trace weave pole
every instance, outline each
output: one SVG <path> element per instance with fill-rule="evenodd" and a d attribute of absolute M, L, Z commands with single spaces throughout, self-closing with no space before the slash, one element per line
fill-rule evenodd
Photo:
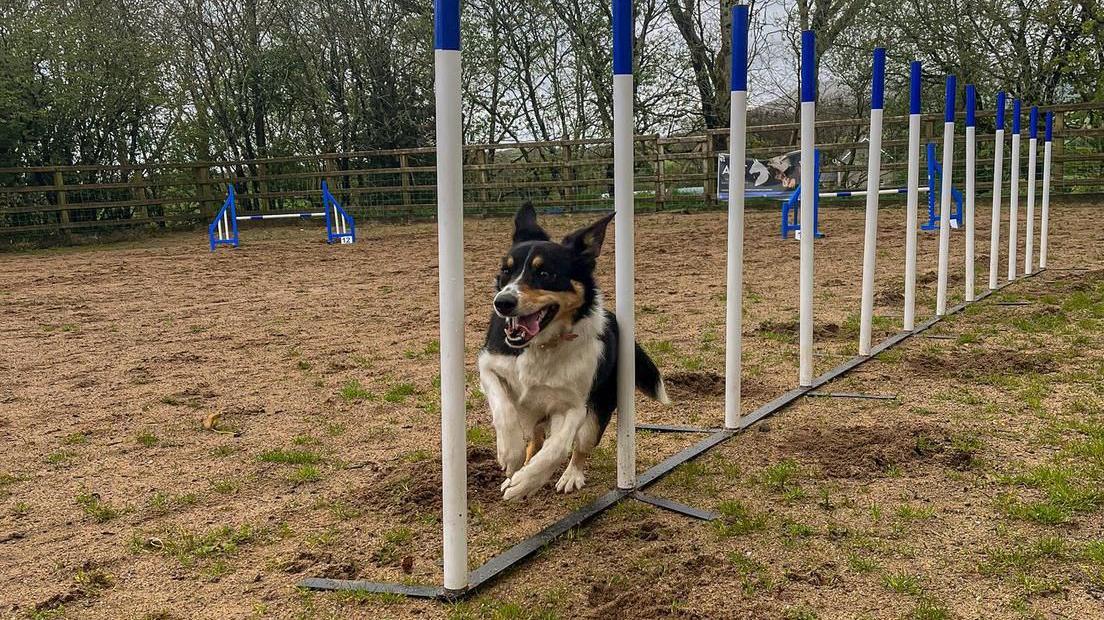
<path fill-rule="evenodd" d="M 1047 112 L 1045 119 L 1045 126 L 1041 207 L 1039 255 L 1039 268 L 1044 270 L 1047 266 L 1049 215 L 1051 170 L 1053 126 L 1054 112 Z"/>
<path fill-rule="evenodd" d="M 816 235 L 815 209 L 817 186 L 815 159 L 815 104 L 816 98 L 815 35 L 813 31 L 807 30 L 801 34 L 801 61 L 800 156 L 801 160 L 800 177 L 800 223 L 801 229 L 800 256 L 799 357 L 799 387 L 812 386 L 814 368 L 813 351 L 813 293 L 814 271 L 814 242 Z"/>
<path fill-rule="evenodd" d="M 864 246 L 860 317 L 859 354 L 865 356 L 870 355 L 874 294 L 879 196 L 881 169 L 881 157 L 886 51 L 880 47 L 874 49 L 869 139 Z"/>
<path fill-rule="evenodd" d="M 1024 274 L 1031 275 L 1034 271 L 1033 265 L 1035 202 L 1035 198 L 1038 134 L 1038 107 L 1032 105 L 1029 116 L 1029 140 L 1027 174 L 1027 191 L 1025 237 Z"/>
<path fill-rule="evenodd" d="M 468 587 L 466 452 L 464 341 L 463 218 L 461 99 L 460 0 L 435 0 L 435 81 L 439 271 L 441 401 L 443 570 L 445 590 L 460 591 Z"/>
<path fill-rule="evenodd" d="M 966 165 L 965 174 L 965 211 L 964 215 L 966 230 L 965 283 L 964 299 L 967 303 L 975 300 L 975 198 L 976 148 L 976 120 L 975 116 L 976 98 L 976 91 L 974 85 L 968 84 L 965 88 L 966 125 L 965 130 Z"/>
<path fill-rule="evenodd" d="M 743 265 L 745 186 L 747 87 L 747 67 L 749 12 L 747 5 L 735 5 L 731 11 L 732 28 L 730 82 L 730 117 L 729 144 L 730 148 L 727 245 L 726 321 L 725 428 L 734 429 L 739 427 L 741 410 Z"/>
<path fill-rule="evenodd" d="M 941 317 L 946 314 L 951 206 L 951 197 L 954 144 L 956 79 L 954 75 L 946 76 L 945 117 L 943 141 L 942 177 L 940 207 L 938 258 L 938 268 L 936 316 Z"/>
<path fill-rule="evenodd" d="M 1007 280 L 1012 282 L 1016 277 L 1016 268 L 1018 215 L 1017 211 L 1018 203 L 1020 158 L 1021 104 L 1020 99 L 1013 99 L 1013 110 L 1011 146 L 1010 180 L 1009 211 L 1008 260 Z"/>
<path fill-rule="evenodd" d="M 613 0 L 614 168 L 615 244 L 615 278 L 616 316 L 619 328 L 617 398 L 617 486 L 622 489 L 633 489 L 636 484 L 635 442 L 635 316 L 634 293 L 634 202 L 633 185 L 634 163 L 633 82 L 633 39 L 634 33 L 632 0 Z"/>
<path fill-rule="evenodd" d="M 997 93 L 996 108 L 995 131 L 993 192 L 991 224 L 989 282 L 988 287 L 990 291 L 998 289 L 999 251 L 1001 200 L 1005 118 L 1006 106 L 1006 93 L 1002 91 Z"/>
<path fill-rule="evenodd" d="M 905 279 L 903 330 L 910 333 L 915 327 L 915 300 L 917 245 L 917 219 L 919 186 L 921 113 L 921 63 L 913 60 L 910 64 L 910 103 L 908 149 L 906 226 Z"/>

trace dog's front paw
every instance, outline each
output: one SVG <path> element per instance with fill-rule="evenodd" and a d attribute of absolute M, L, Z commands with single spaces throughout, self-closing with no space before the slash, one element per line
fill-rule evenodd
<path fill-rule="evenodd" d="M 504 482 L 502 486 L 503 494 L 503 498 L 508 501 L 528 496 L 540 488 L 545 481 L 545 477 L 539 476 L 531 468 L 523 468 Z"/>
<path fill-rule="evenodd" d="M 581 489 L 585 484 L 585 475 L 581 469 L 569 465 L 565 470 L 558 481 L 555 489 L 566 494 Z"/>

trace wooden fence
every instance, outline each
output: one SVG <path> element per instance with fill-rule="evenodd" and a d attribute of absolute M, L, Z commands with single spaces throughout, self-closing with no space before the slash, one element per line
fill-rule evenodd
<path fill-rule="evenodd" d="M 99 236 L 118 229 L 192 227 L 210 221 L 232 183 L 238 192 L 240 214 L 317 210 L 321 200 L 320 182 L 327 179 L 334 194 L 358 221 L 430 218 L 435 214 L 435 150 L 431 148 L 329 154 L 256 160 L 105 166 L 82 165 L 0 169 L 0 247 L 26 243 L 67 242 L 78 236 Z M 470 217 L 510 213 L 527 199 L 546 209 L 567 212 L 612 209 L 612 145 L 608 139 L 473 145 L 464 148 L 465 208 Z M 636 136 L 636 171 L 637 207 L 641 210 L 716 208 L 717 155 L 727 151 L 727 129 L 679 137 Z M 1055 112 L 1053 189 L 1058 194 L 1104 194 L 1104 102 L 1043 108 Z M 867 119 L 818 121 L 817 137 L 822 156 L 823 188 L 854 189 L 864 184 Z M 907 116 L 886 117 L 883 141 L 883 186 L 904 184 L 907 138 Z M 749 126 L 748 157 L 768 158 L 796 149 L 797 123 Z M 988 191 L 992 174 L 992 121 L 981 114 L 978 132 L 978 190 Z M 925 141 L 941 141 L 943 115 L 925 115 L 922 126 Z M 962 179 L 964 162 L 960 157 L 952 178 Z"/>

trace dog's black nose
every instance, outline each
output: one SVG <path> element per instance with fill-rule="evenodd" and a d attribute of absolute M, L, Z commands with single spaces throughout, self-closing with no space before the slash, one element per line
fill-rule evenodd
<path fill-rule="evenodd" d="M 517 296 L 510 294 L 505 294 L 499 293 L 494 299 L 493 305 L 496 311 L 503 316 L 508 316 L 512 314 L 516 308 L 518 303 Z"/>

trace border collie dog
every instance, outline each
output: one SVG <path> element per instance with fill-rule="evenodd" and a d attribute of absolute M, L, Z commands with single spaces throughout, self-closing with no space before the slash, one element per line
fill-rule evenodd
<path fill-rule="evenodd" d="M 504 257 L 496 280 L 492 314 L 485 345 L 478 358 L 481 386 L 489 404 L 496 433 L 498 461 L 507 476 L 501 488 L 507 501 L 527 496 L 543 487 L 565 460 L 570 459 L 555 488 L 567 494 L 585 485 L 584 465 L 588 456 L 597 445 L 617 406 L 618 327 L 615 317 L 603 308 L 602 294 L 594 279 L 594 270 L 612 214 L 566 236 L 561 243 L 554 243 L 537 222 L 536 210 L 527 203 L 516 214 L 512 246 Z M 636 387 L 652 398 L 668 405 L 664 382 L 653 360 L 636 344 Z"/>

